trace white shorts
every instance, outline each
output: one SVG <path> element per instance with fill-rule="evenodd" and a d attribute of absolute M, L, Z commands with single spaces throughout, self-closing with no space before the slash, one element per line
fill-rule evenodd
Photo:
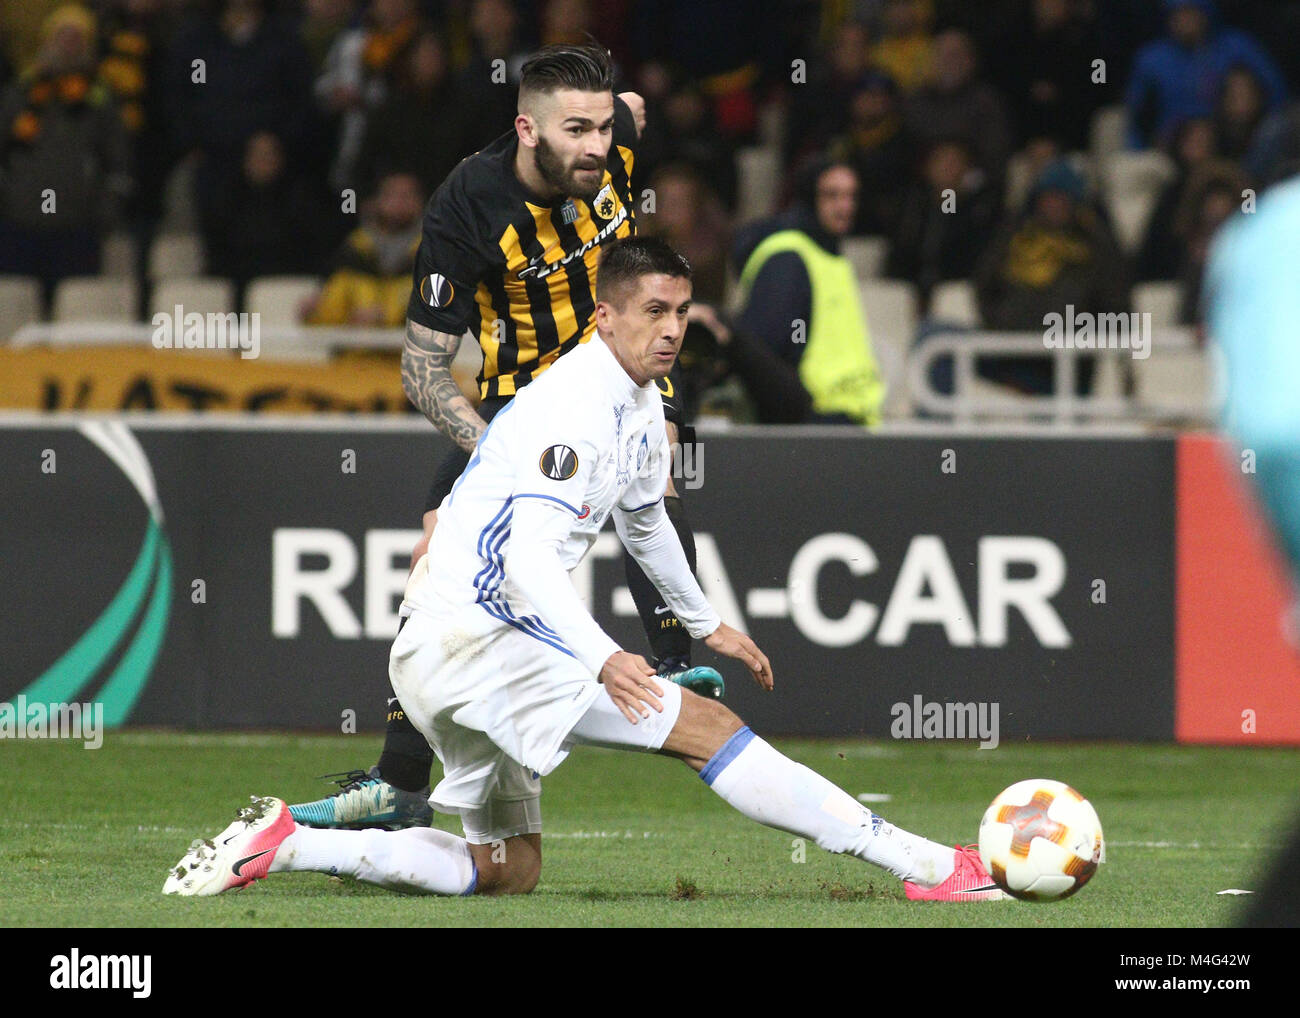
<path fill-rule="evenodd" d="M 680 686 L 662 681 L 664 711 L 631 725 L 585 667 L 564 651 L 490 615 L 474 603 L 437 616 L 417 607 L 395 640 L 390 657 L 390 680 L 407 716 L 428 741 L 443 765 L 444 775 L 429 798 L 438 811 L 461 814 L 468 840 L 481 844 L 540 830 L 540 778 L 549 773 L 579 744 L 658 751 L 675 725 L 681 704 Z"/>

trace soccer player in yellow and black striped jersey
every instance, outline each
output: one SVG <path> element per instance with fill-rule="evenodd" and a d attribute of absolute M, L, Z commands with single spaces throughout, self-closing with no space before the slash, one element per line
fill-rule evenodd
<path fill-rule="evenodd" d="M 569 91 L 538 95 L 522 106 L 561 120 L 562 150 L 553 147 L 529 115 L 520 113 L 518 132 L 507 135 L 460 163 L 429 201 L 408 312 L 411 323 L 447 335 L 462 335 L 468 328 L 477 338 L 484 355 L 479 394 L 485 402 L 511 396 L 559 356 L 590 338 L 595 328 L 594 284 L 602 243 L 635 233 L 635 209 L 630 180 L 638 128 L 626 99 L 603 92 Z"/>
<path fill-rule="evenodd" d="M 426 503 L 424 535 L 412 558 L 419 561 L 436 521 L 436 509 L 464 468 L 487 422 L 522 388 L 558 358 L 595 335 L 595 279 L 603 245 L 636 233 L 633 163 L 644 118 L 644 102 L 634 93 L 613 94 L 613 72 L 607 51 L 597 46 L 549 46 L 523 65 L 514 130 L 458 164 L 428 201 L 415 268 L 402 361 L 403 386 L 412 402 L 458 446 L 439 466 Z M 433 753 L 397 704 L 390 700 L 386 741 L 378 766 L 367 772 L 351 772 L 342 792 L 320 802 L 291 807 L 298 822 L 322 826 L 405 824 L 429 815 L 417 790 L 427 783 Z M 705 695 L 721 696 L 722 681 L 716 670 L 690 666 L 690 637 L 632 558 L 626 558 L 627 579 L 661 673 Z M 467 400 L 452 377 L 451 364 L 467 331 L 476 336 L 483 353 L 477 408 Z M 665 503 L 694 570 L 695 544 L 670 479 Z M 671 444 L 684 426 L 672 377 L 660 385 Z"/>

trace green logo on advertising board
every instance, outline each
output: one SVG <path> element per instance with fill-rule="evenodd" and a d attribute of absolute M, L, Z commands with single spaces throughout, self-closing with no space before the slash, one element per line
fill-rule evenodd
<path fill-rule="evenodd" d="M 172 578 L 172 555 L 163 525 L 163 515 L 151 469 L 144 451 L 124 423 L 113 421 L 96 421 L 80 424 L 77 429 L 116 463 L 139 493 L 150 514 L 142 545 L 134 564 L 113 599 L 77 642 L 21 693 L 30 702 L 53 703 L 73 702 L 92 681 L 134 628 L 134 633 L 94 699 L 103 704 L 104 725 L 114 727 L 127 721 L 150 676 L 166 635 L 170 606 Z"/>

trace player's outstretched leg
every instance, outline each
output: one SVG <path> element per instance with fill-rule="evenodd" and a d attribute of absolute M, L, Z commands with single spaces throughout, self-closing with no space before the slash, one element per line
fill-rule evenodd
<path fill-rule="evenodd" d="M 702 696 L 719 699 L 725 694 L 725 683 L 719 672 L 710 666 L 691 666 L 691 638 L 637 562 L 625 547 L 624 558 L 626 580 L 651 647 L 657 671 L 661 676 Z M 680 497 L 669 495 L 664 498 L 665 509 L 678 535 L 692 572 L 696 570 L 696 548 L 692 531 L 683 511 Z"/>
<path fill-rule="evenodd" d="M 749 729 L 727 707 L 683 692 L 681 712 L 661 751 L 685 760 L 718 795 L 743 814 L 757 822 L 810 839 L 829 852 L 850 854 L 884 868 L 903 880 L 908 898 L 921 900 L 970 901 L 1000 900 L 1005 897 L 985 871 L 976 851 L 958 846 L 956 850 L 894 827 L 816 772 L 784 756 Z"/>
<path fill-rule="evenodd" d="M 318 830 L 294 825 L 286 803 L 279 799 L 254 797 L 252 806 L 242 809 L 236 822 L 213 838 L 195 841 L 190 850 L 168 874 L 163 894 L 212 895 L 241 888 L 274 872 L 310 871 L 349 876 L 399 892 L 419 894 L 460 895 L 531 890 L 540 866 L 540 836 L 534 836 L 535 845 L 514 845 L 524 838 L 511 839 L 497 849 L 498 861 L 484 854 L 485 879 L 480 880 L 474 854 L 466 840 L 432 827 L 397 830 Z M 492 854 L 494 846 L 472 846 L 476 850 Z M 514 867 L 506 867 L 505 860 L 513 856 Z"/>

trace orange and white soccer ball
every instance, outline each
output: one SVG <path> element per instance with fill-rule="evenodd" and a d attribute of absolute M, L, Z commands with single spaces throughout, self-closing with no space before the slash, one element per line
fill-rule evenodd
<path fill-rule="evenodd" d="M 1070 896 L 1090 880 L 1104 858 L 1104 838 L 1098 815 L 1090 802 L 1068 785 L 1054 780 L 1034 779 L 1014 783 L 995 798 L 982 819 L 979 832 L 979 850 L 983 864 L 999 886 L 1013 897 L 1031 901 L 1054 901 Z"/>

